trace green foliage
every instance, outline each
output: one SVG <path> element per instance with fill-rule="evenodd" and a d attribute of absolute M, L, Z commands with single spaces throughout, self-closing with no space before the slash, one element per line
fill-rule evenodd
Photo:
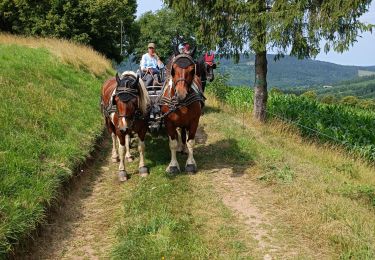
<path fill-rule="evenodd" d="M 353 96 L 345 96 L 347 97 L 343 97 L 340 101 L 340 103 L 344 105 L 353 106 L 353 107 L 357 105 L 359 101 L 359 99 L 357 97 Z"/>
<path fill-rule="evenodd" d="M 293 92 L 298 94 L 310 89 L 316 91 L 318 95 L 327 94 L 338 94 L 342 91 L 341 87 L 351 83 L 342 82 L 342 80 L 350 80 L 357 77 L 359 69 L 364 68 L 357 66 L 345 66 L 311 59 L 299 60 L 295 57 L 285 56 L 281 59 L 275 60 L 277 56 L 271 54 L 267 55 L 268 67 L 267 81 L 269 86 L 276 86 L 284 90 L 294 90 Z M 228 73 L 230 76 L 229 84 L 235 86 L 249 85 L 254 86 L 254 73 L 255 59 L 254 55 L 245 56 L 241 55 L 240 61 L 236 64 L 230 59 L 221 58 L 218 68 L 219 73 Z M 375 82 L 373 82 L 374 87 L 365 89 L 362 83 L 350 87 L 351 92 L 358 91 L 359 94 L 375 96 Z M 325 85 L 333 85 L 335 88 L 328 89 L 321 87 Z M 374 67 L 366 67 L 367 70 L 375 70 Z M 345 95 L 351 95 L 350 93 Z M 363 83 L 367 85 L 364 81 Z"/>
<path fill-rule="evenodd" d="M 217 76 L 216 74 L 214 81 L 209 84 L 208 92 L 213 94 L 215 96 L 221 101 L 226 101 L 226 99 L 227 95 L 235 88 L 229 88 L 227 84 L 228 82 L 229 75 L 227 74 L 218 74 Z"/>
<path fill-rule="evenodd" d="M 331 95 L 325 95 L 320 101 L 323 103 L 328 104 L 332 104 L 336 103 L 336 99 L 335 96 Z"/>
<path fill-rule="evenodd" d="M 270 93 L 273 94 L 283 94 L 283 91 L 280 89 L 276 87 L 272 87 Z"/>
<path fill-rule="evenodd" d="M 326 43 L 324 48 L 326 52 L 332 48 L 336 51 L 341 52 L 348 49 L 362 31 L 371 30 L 372 26 L 359 21 L 359 17 L 368 10 L 371 0 L 360 0 L 354 1 L 350 0 L 338 1 L 334 0 L 320 1 L 289 1 L 285 0 L 279 1 L 251 1 L 235 0 L 221 1 L 163 0 L 179 14 L 201 22 L 197 35 L 198 39 L 205 45 L 213 48 L 217 46 L 222 53 L 238 57 L 244 45 L 248 45 L 251 50 L 257 53 L 264 51 L 269 43 L 280 54 L 285 54 L 289 51 L 291 55 L 301 58 L 314 57 L 320 52 L 320 40 L 324 39 Z"/>
<path fill-rule="evenodd" d="M 170 9 L 164 8 L 153 13 L 149 12 L 142 15 L 137 22 L 140 32 L 139 40 L 137 42 L 135 50 L 135 59 L 140 60 L 142 55 L 147 52 L 147 44 L 153 41 L 156 45 L 156 51 L 160 58 L 165 62 L 173 53 L 173 45 L 178 38 L 181 37 L 189 42 L 191 46 L 197 45 L 193 36 L 194 36 L 196 26 L 193 21 L 187 21 Z"/>
<path fill-rule="evenodd" d="M 318 96 L 331 95 L 335 95 L 336 97 L 355 96 L 366 99 L 375 99 L 375 76 L 370 76 L 368 77 L 357 77 L 353 79 L 349 80 L 341 81 L 337 83 L 333 84 L 331 88 L 325 88 L 321 85 L 330 84 L 331 82 L 325 79 L 321 83 L 317 83 L 321 86 L 310 87 L 308 88 L 304 87 L 294 88 L 296 87 L 287 88 L 287 93 L 294 93 L 298 94 L 302 93 L 307 90 L 312 90 L 317 92 Z M 332 71 L 335 75 L 339 76 L 341 69 L 339 70 Z M 355 77 L 354 71 L 352 74 L 348 74 L 348 75 L 344 77 Z M 343 67 L 341 73 L 344 73 L 348 68 Z M 326 68 L 330 75 L 331 72 L 329 68 Z M 374 69 L 374 67 L 368 67 L 368 69 Z M 355 67 L 356 71 L 360 68 L 359 67 Z"/>
<path fill-rule="evenodd" d="M 271 183 L 274 182 L 283 184 L 287 184 L 292 183 L 295 177 L 295 173 L 294 172 L 288 165 L 284 165 L 281 169 L 273 165 L 268 167 L 267 172 L 267 173 L 257 178 L 260 180 L 266 181 Z"/>
<path fill-rule="evenodd" d="M 317 96 L 316 92 L 312 91 L 306 91 L 308 92 L 304 92 L 301 96 L 309 99 L 314 100 L 318 97 Z"/>
<path fill-rule="evenodd" d="M 353 185 L 346 184 L 340 191 L 340 193 L 352 199 L 360 200 L 362 199 L 368 202 L 373 206 L 375 207 L 375 187 L 371 185 Z"/>
<path fill-rule="evenodd" d="M 375 99 L 361 99 L 357 104 L 357 106 L 363 109 L 375 110 Z"/>
<path fill-rule="evenodd" d="M 340 105 L 329 105 L 323 104 L 316 100 L 293 95 L 282 95 L 274 93 L 269 96 L 267 110 L 269 116 L 285 120 L 288 122 L 292 122 L 297 125 L 303 135 L 321 140 L 340 144 L 346 147 L 350 150 L 359 154 L 373 162 L 375 161 L 375 133 L 373 130 L 375 123 L 375 113 L 371 111 Z M 231 104 L 231 106 L 236 106 L 242 102 L 243 104 L 238 107 L 239 109 L 246 105 L 252 99 L 253 91 L 248 88 L 241 88 L 227 87 L 226 91 L 224 86 L 220 86 L 220 91 L 213 89 L 217 86 L 214 84 L 209 84 L 207 89 L 209 93 L 216 95 L 219 94 L 218 98 L 223 101 Z M 246 94 L 242 93 L 245 90 Z"/>
<path fill-rule="evenodd" d="M 97 50 L 103 53 L 108 57 L 120 60 L 120 31 L 119 24 L 122 19 L 124 23 L 125 33 L 128 41 L 125 47 L 130 53 L 136 41 L 138 34 L 136 28 L 133 24 L 137 5 L 135 0 L 122 0 L 118 1 L 112 0 L 75 0 L 71 1 L 63 0 L 45 0 L 41 1 L 27 0 L 23 1 L 7 0 L 3 0 L 0 4 L 0 13 L 1 19 L 0 26 L 0 30 L 18 34 L 64 38 L 78 42 L 91 45 Z"/>
<path fill-rule="evenodd" d="M 0 136 L 0 258 L 12 249 L 12 243 L 30 234 L 44 218 L 46 205 L 50 204 L 56 195 L 57 190 L 61 183 L 71 177 L 73 169 L 83 162 L 93 148 L 93 144 L 102 131 L 102 121 L 98 106 L 98 99 L 99 91 L 103 78 L 95 78 L 89 73 L 77 70 L 72 66 L 63 64 L 43 49 L 33 49 L 17 46 L 0 45 L 0 95 L 3 99 L 0 103 L 0 123 L 1 127 Z"/>

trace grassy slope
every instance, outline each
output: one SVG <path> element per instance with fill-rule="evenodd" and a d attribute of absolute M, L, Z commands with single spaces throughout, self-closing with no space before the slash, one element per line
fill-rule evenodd
<path fill-rule="evenodd" d="M 88 48 L 73 45 L 67 42 L 54 40 L 40 40 L 15 37 L 7 35 L 0 35 L 0 94 L 1 98 L 0 107 L 0 122 L 1 126 L 0 139 L 0 255 L 10 251 L 13 243 L 30 233 L 43 219 L 45 206 L 51 203 L 60 184 L 72 175 L 72 170 L 80 164 L 93 148 L 94 141 L 102 132 L 102 122 L 99 110 L 99 91 L 103 78 L 110 69 L 110 64 L 101 57 Z M 80 60 L 92 61 L 99 60 L 104 64 L 102 71 L 84 64 Z M 65 55 L 61 48 L 68 48 L 77 56 L 74 60 Z M 62 53 L 59 58 L 50 54 L 46 48 L 53 49 Z M 22 45 L 12 45 L 14 41 Z M 34 48 L 21 46 L 26 45 Z"/>
<path fill-rule="evenodd" d="M 251 187 L 243 181 L 242 191 L 256 188 L 264 191 L 269 195 L 263 197 L 262 192 L 256 193 L 258 207 L 262 208 L 270 223 L 268 229 L 274 236 L 274 243 L 279 249 L 270 254 L 280 259 L 291 258 L 317 258 L 370 259 L 375 257 L 375 224 L 374 209 L 375 169 L 346 156 L 342 151 L 307 143 L 297 135 L 288 126 L 275 122 L 265 125 L 259 125 L 252 121 L 250 115 L 245 115 L 246 120 L 245 129 L 242 125 L 242 119 L 226 108 L 222 110 L 223 105 L 209 97 L 211 108 L 202 119 L 200 132 L 204 134 L 203 141 L 199 141 L 196 150 L 196 159 L 201 172 L 194 176 L 179 175 L 175 178 L 168 177 L 164 172 L 169 159 L 168 140 L 149 140 L 147 144 L 146 156 L 151 167 L 151 176 L 147 179 L 132 178 L 126 187 L 128 193 L 125 197 L 123 217 L 117 233 L 118 243 L 113 252 L 113 256 L 118 259 L 144 259 L 197 258 L 201 259 L 262 258 L 268 251 L 258 245 L 244 224 L 246 220 L 236 217 L 231 209 L 224 205 L 221 199 L 226 193 L 230 198 L 233 191 L 216 188 L 222 185 L 217 182 L 221 169 L 231 169 L 232 175 L 251 179 Z M 180 158 L 181 166 L 187 157 Z"/>

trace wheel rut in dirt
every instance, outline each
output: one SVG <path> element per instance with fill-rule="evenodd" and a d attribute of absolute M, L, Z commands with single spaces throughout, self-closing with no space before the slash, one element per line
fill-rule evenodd
<path fill-rule="evenodd" d="M 112 246 L 115 241 L 114 228 L 122 200 L 121 194 L 123 186 L 118 183 L 116 172 L 117 170 L 117 164 L 112 163 L 110 151 L 111 146 L 106 135 L 98 151 L 94 156 L 94 160 L 92 164 L 81 170 L 81 172 L 68 188 L 67 195 L 59 201 L 59 206 L 51 215 L 47 224 L 43 225 L 40 231 L 40 236 L 36 238 L 28 253 L 18 257 L 24 259 L 61 259 L 84 258 L 93 259 L 109 257 L 110 251 Z"/>

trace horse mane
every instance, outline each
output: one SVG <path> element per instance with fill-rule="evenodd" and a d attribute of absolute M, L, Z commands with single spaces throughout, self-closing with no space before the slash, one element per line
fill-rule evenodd
<path fill-rule="evenodd" d="M 144 83 L 142 79 L 140 77 L 138 86 L 139 94 L 139 107 L 144 116 L 145 115 L 146 115 L 148 111 L 148 108 L 150 104 L 150 99 L 146 88 Z M 135 72 L 131 71 L 126 71 L 121 74 L 121 78 L 123 78 L 129 76 L 136 78 L 137 78 L 137 74 Z"/>

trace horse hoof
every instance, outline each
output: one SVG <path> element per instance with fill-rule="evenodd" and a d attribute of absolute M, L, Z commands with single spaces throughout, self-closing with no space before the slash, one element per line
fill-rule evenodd
<path fill-rule="evenodd" d="M 149 172 L 148 168 L 144 166 L 145 167 L 140 167 L 139 169 L 139 173 L 141 177 L 147 177 L 149 173 Z"/>
<path fill-rule="evenodd" d="M 124 182 L 127 181 L 128 177 L 127 179 L 127 173 L 124 171 L 120 171 L 118 175 L 119 179 L 120 182 Z"/>
<path fill-rule="evenodd" d="M 185 168 L 185 171 L 189 174 L 195 174 L 197 172 L 197 168 L 196 165 L 192 164 L 187 164 Z"/>
<path fill-rule="evenodd" d="M 167 173 L 172 174 L 176 174 L 180 173 L 180 171 L 178 167 L 176 166 L 169 166 L 167 169 Z"/>
<path fill-rule="evenodd" d="M 132 156 L 128 156 L 130 157 L 126 157 L 127 162 L 133 162 L 133 160 L 134 160 Z"/>

